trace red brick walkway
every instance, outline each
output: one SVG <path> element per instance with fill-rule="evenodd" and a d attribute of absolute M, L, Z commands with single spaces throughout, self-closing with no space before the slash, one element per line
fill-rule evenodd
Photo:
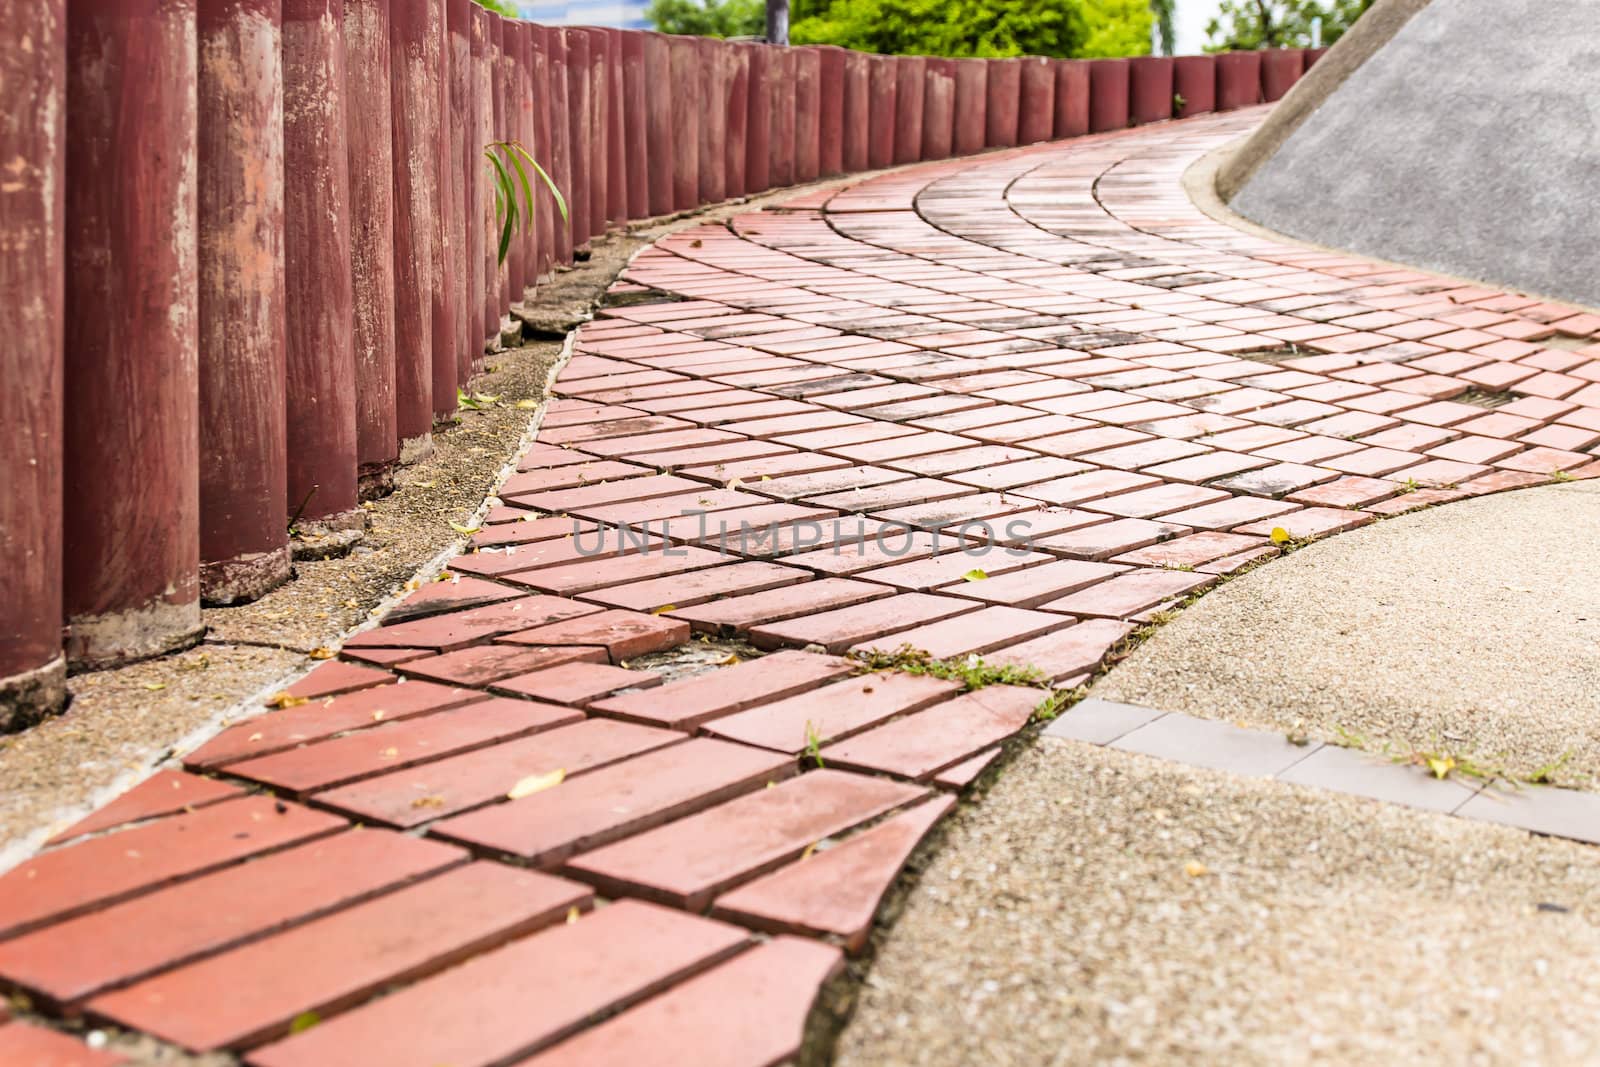
<path fill-rule="evenodd" d="M 1431 503 L 1600 470 L 1600 318 L 1538 301 L 1243 235 L 1198 213 L 1179 188 L 1184 167 L 1256 120 L 1246 113 L 911 169 L 673 236 L 637 258 L 608 311 L 580 331 L 535 445 L 448 580 L 428 585 L 295 688 L 290 705 L 232 727 L 63 836 L 70 839 L 0 879 L 0 976 L 46 1015 L 128 1027 L 194 1050 L 236 1049 L 253 1065 L 770 1064 L 794 1052 L 816 988 L 864 943 L 880 898 L 913 848 L 1040 703 L 1041 689 L 855 670 L 844 652 L 911 644 L 935 655 L 1033 667 L 1053 685 L 1076 685 L 1134 625 L 1226 574 L 1278 552 L 1272 533 L 1318 537 Z M 698 630 L 782 652 L 667 682 L 629 661 L 686 642 Z M 62 1043 L 71 1063 L 115 1060 L 28 1021 L 0 1025 L 0 1063 L 29 1062 L 36 1044 Z"/>

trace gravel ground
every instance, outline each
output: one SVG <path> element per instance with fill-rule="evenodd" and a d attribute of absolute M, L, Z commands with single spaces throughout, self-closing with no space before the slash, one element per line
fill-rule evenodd
<path fill-rule="evenodd" d="M 1318 791 L 1230 776 L 1071 742 L 1041 740 L 1009 766 L 981 804 L 962 809 L 879 954 L 836 1050 L 839 1067 L 889 1067 L 906 1064 L 1060 1067 L 1072 1064 L 1505 1064 L 1600 1062 L 1600 849 Z"/>
<path fill-rule="evenodd" d="M 1271 729 L 1300 729 L 1315 738 L 1404 753 L 1421 749 L 1473 756 L 1483 764 L 1526 776 L 1567 756 L 1554 775 L 1561 784 L 1591 788 L 1600 785 L 1600 526 L 1600 482 L 1574 482 L 1484 497 L 1391 519 L 1318 543 L 1257 569 L 1208 594 L 1155 634 L 1094 688 L 1095 696 Z"/>

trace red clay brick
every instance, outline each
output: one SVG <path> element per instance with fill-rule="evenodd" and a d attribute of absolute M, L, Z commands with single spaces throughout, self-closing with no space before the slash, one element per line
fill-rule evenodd
<path fill-rule="evenodd" d="M 903 714 L 921 709 L 958 694 L 961 687 L 958 682 L 902 673 L 890 672 L 866 674 L 722 717 L 703 727 L 708 734 L 797 756 L 814 744 L 840 739 Z"/>
<path fill-rule="evenodd" d="M 994 684 L 823 748 L 821 757 L 831 766 L 890 774 L 925 782 L 940 772 L 1009 737 L 1025 726 L 1046 695 L 1042 689 Z"/>
<path fill-rule="evenodd" d="M 1269 536 L 1274 528 L 1282 528 L 1294 538 L 1299 539 L 1319 537 L 1360 527 L 1372 521 L 1372 516 L 1365 512 L 1346 509 L 1312 507 L 1303 509 L 1280 519 L 1274 519 L 1237 528 L 1237 533 Z"/>
<path fill-rule="evenodd" d="M 476 862 L 270 937 L 91 1000 L 86 1008 L 92 1016 L 145 1031 L 194 1051 L 246 1047 L 284 1034 L 293 1020 L 309 1011 L 325 1017 L 357 1003 L 386 985 L 430 974 L 515 937 L 557 922 L 573 907 L 586 907 L 592 895 L 582 886 L 545 874 Z M 417 1042 L 428 1031 L 404 1027 L 406 1041 Z"/>
<path fill-rule="evenodd" d="M 285 690 L 292 699 L 317 699 L 391 683 L 396 680 L 396 675 L 389 671 L 351 662 L 331 661 L 320 664 L 298 682 Z"/>
<path fill-rule="evenodd" d="M 905 593 L 899 595 L 848 607 L 808 615 L 804 617 L 750 628 L 749 638 L 758 648 L 769 649 L 786 645 L 802 647 L 816 645 L 836 654 L 859 642 L 973 610 L 972 604 L 957 598 L 921 593 Z"/>
<path fill-rule="evenodd" d="M 431 827 L 430 834 L 500 855 L 512 855 L 541 868 L 553 869 L 573 855 L 663 824 L 791 776 L 798 768 L 792 757 L 713 739 L 700 738 L 625 760 L 507 804 L 493 806 L 445 820 Z"/>
<path fill-rule="evenodd" d="M 523 779 L 561 771 L 570 776 L 682 740 L 682 734 L 635 724 L 601 720 L 590 720 L 374 778 L 318 794 L 316 803 L 386 825 L 408 827 L 500 800 Z"/>
<path fill-rule="evenodd" d="M 1189 532 L 1189 527 L 1167 522 L 1136 518 L 1110 521 L 1040 538 L 1033 543 L 1042 550 L 1076 559 L 1102 561 L 1116 555 L 1148 547 Z"/>
<path fill-rule="evenodd" d="M 577 710 L 525 700 L 495 698 L 350 734 L 228 765 L 228 773 L 298 796 L 381 774 L 389 773 L 503 741 L 581 721 L 583 715 Z"/>
<path fill-rule="evenodd" d="M 1298 508 L 1294 504 L 1246 496 L 1239 497 L 1169 514 L 1163 517 L 1165 521 L 1203 529 L 1228 530 L 1246 523 L 1291 512 Z"/>
<path fill-rule="evenodd" d="M 507 579 L 537 590 L 563 596 L 576 597 L 612 586 L 670 577 L 716 566 L 727 561 L 727 556 L 709 549 L 691 546 L 673 546 L 662 544 L 650 551 L 542 567 L 508 575 Z"/>
<path fill-rule="evenodd" d="M 128 1062 L 127 1055 L 107 1049 L 91 1049 L 83 1042 L 66 1034 L 22 1021 L 6 1023 L 0 1014 L 0 1063 L 22 1067 L 110 1067 Z"/>
<path fill-rule="evenodd" d="M 345 642 L 345 647 L 353 649 L 387 647 L 428 648 L 441 652 L 451 651 L 499 635 L 597 612 L 595 606 L 552 596 L 530 596 L 487 606 L 435 616 L 426 619 L 375 628 L 354 635 Z"/>
<path fill-rule="evenodd" d="M 895 564 L 863 572 L 859 577 L 872 582 L 881 582 L 901 590 L 923 592 L 965 580 L 965 575 L 979 569 L 991 578 L 1051 562 L 1053 558 L 1045 553 L 980 544 L 974 544 L 957 551 L 947 551 L 927 559 Z"/>
<path fill-rule="evenodd" d="M 607 662 L 608 651 L 602 646 L 527 647 L 515 645 L 479 645 L 438 656 L 407 661 L 399 667 L 402 673 L 451 685 L 483 687 L 503 678 L 572 662 Z"/>
<path fill-rule="evenodd" d="M 752 627 L 778 622 L 832 609 L 862 603 L 892 594 L 893 590 L 881 585 L 849 579 L 828 578 L 792 586 L 715 601 L 668 612 L 671 617 L 689 622 L 698 631 L 729 634 L 748 632 Z"/>
<path fill-rule="evenodd" d="M 463 850 L 388 832 L 370 829 L 336 834 L 208 874 L 0 943 L 0 977 L 57 1006 L 74 1004 L 91 995 L 217 952 L 250 938 L 323 914 L 466 861 Z"/>
<path fill-rule="evenodd" d="M 795 859 L 816 841 L 859 824 L 922 797 L 924 792 L 912 786 L 827 769 L 812 771 L 773 788 L 764 789 L 671 824 L 582 855 L 569 862 L 565 870 L 613 896 L 641 896 L 701 912 L 715 896 Z"/>
<path fill-rule="evenodd" d="M 723 597 L 750 594 L 793 585 L 811 578 L 806 571 L 763 561 L 723 562 L 718 566 L 683 574 L 632 582 L 578 594 L 584 599 L 612 606 L 653 613 L 663 608 L 690 607 Z"/>
<path fill-rule="evenodd" d="M 491 581 L 452 573 L 452 577 L 427 583 L 412 592 L 389 612 L 385 621 L 391 625 L 447 612 L 479 607 L 498 602 L 518 599 L 526 595 L 523 591 Z M 572 529 L 569 521 L 566 530 Z"/>
<path fill-rule="evenodd" d="M 662 687 L 610 698 L 593 704 L 591 711 L 636 721 L 690 731 L 708 721 L 766 701 L 777 701 L 853 671 L 853 665 L 838 658 L 795 651 L 781 651 L 761 658 L 668 683 Z"/>
<path fill-rule="evenodd" d="M 630 463 L 607 460 L 597 460 L 553 468 L 533 469 L 511 476 L 500 486 L 497 495 L 504 499 L 512 500 L 531 494 L 572 488 L 656 473 L 651 468 Z"/>
<path fill-rule="evenodd" d="M 955 804 L 954 797 L 936 797 L 882 823 L 718 898 L 711 915 L 773 934 L 830 935 L 839 938 L 852 955 L 862 950 L 879 904 L 922 839 Z"/>
<path fill-rule="evenodd" d="M 1181 567 L 1192 567 L 1244 551 L 1259 547 L 1263 544 L 1262 539 L 1237 533 L 1225 533 L 1208 531 L 1194 534 L 1117 556 L 1115 562 L 1140 566 Z"/>
<path fill-rule="evenodd" d="M 963 762 L 939 772 L 934 776 L 933 783 L 943 788 L 959 791 L 966 788 L 1000 757 L 1002 750 L 998 747 L 983 752 Z"/>
<path fill-rule="evenodd" d="M 139 827 L 69 845 L 38 855 L 0 876 L 0 936 L 16 934 L 47 921 L 58 921 L 255 855 L 333 833 L 347 824 L 342 818 L 257 796 L 227 800 L 192 812 L 173 815 Z"/>
<path fill-rule="evenodd" d="M 673 648 L 689 639 L 690 625 L 678 619 L 618 609 L 609 609 L 598 613 L 522 631 L 500 638 L 501 643 L 521 645 L 574 645 L 601 646 L 607 649 L 614 664 L 647 653 Z"/>
<path fill-rule="evenodd" d="M 1040 637 L 996 651 L 985 657 L 986 662 L 993 665 L 1025 667 L 1039 670 L 1046 681 L 1059 682 L 1097 666 L 1108 651 L 1124 638 L 1134 628 L 1126 623 L 1100 619 L 1090 619 Z"/>
<path fill-rule="evenodd" d="M 161 770 L 48 840 L 46 845 L 54 845 L 95 832 L 181 811 L 199 808 L 240 795 L 242 790 L 235 785 L 175 770 Z"/>
<path fill-rule="evenodd" d="M 1030 638 L 1067 624 L 1059 615 L 1005 606 L 994 606 L 857 644 L 851 652 L 865 652 L 870 650 L 889 651 L 905 646 L 925 652 L 935 659 L 947 659 L 982 653 Z"/>
<path fill-rule="evenodd" d="M 248 1062 L 256 1067 L 428 1067 L 503 1064 L 553 1044 L 581 1029 L 590 1020 L 641 1000 L 733 955 L 748 943 L 748 935 L 737 927 L 634 901 L 622 901 L 568 923 L 502 947 L 468 963 L 252 1054 Z"/>
<path fill-rule="evenodd" d="M 779 937 L 678 985 L 666 993 L 574 1037 L 517 1067 L 710 1067 L 711 1063 L 754 1067 L 795 1061 L 800 1053 L 810 1009 L 821 987 L 842 969 L 842 956 L 837 948 L 789 937 Z M 676 1039 L 663 1042 L 662 1034 L 674 1034 Z"/>
<path fill-rule="evenodd" d="M 1214 576 L 1176 571 L 1144 569 L 1123 574 L 1044 605 L 1046 609 L 1080 616 L 1125 619 L 1174 597 L 1180 596 L 1217 581 Z"/>
<path fill-rule="evenodd" d="M 1127 568 L 1118 565 L 1076 560 L 1057 560 L 1040 566 L 978 581 L 968 581 L 944 587 L 945 592 L 962 597 L 1015 607 L 1030 608 L 1119 574 Z"/>
<path fill-rule="evenodd" d="M 569 663 L 506 679 L 494 686 L 495 690 L 554 703 L 582 706 L 623 689 L 651 687 L 660 684 L 661 676 L 653 672 L 620 668 L 601 663 Z"/>

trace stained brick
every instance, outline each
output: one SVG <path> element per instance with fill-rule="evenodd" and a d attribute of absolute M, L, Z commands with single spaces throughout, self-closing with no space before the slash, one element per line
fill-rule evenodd
<path fill-rule="evenodd" d="M 243 791 L 235 785 L 175 770 L 162 770 L 52 837 L 46 844 L 53 845 L 92 833 L 147 819 L 202 807 L 239 795 Z"/>
<path fill-rule="evenodd" d="M 813 745 L 840 739 L 905 713 L 919 710 L 959 693 L 960 683 L 910 674 L 891 672 L 865 674 L 714 720 L 704 728 L 708 734 L 797 756 Z"/>
<path fill-rule="evenodd" d="M 1036 607 L 1063 595 L 1115 576 L 1126 569 L 1119 565 L 1077 560 L 1057 560 L 1040 566 L 976 581 L 966 581 L 945 587 L 944 591 L 957 596 L 1015 607 Z"/>
<path fill-rule="evenodd" d="M 923 797 L 920 788 L 828 769 L 812 771 L 773 788 L 764 789 L 671 824 L 579 856 L 567 865 L 568 872 L 593 884 L 609 895 L 641 896 L 697 911 L 703 910 L 715 896 L 798 857 L 815 842 Z"/>
<path fill-rule="evenodd" d="M 559 921 L 573 907 L 586 906 L 591 896 L 582 886 L 544 874 L 484 862 L 459 868 L 270 937 L 91 1000 L 89 1014 L 144 1031 L 196 1051 L 247 1046 L 284 1034 L 293 1020 L 309 1011 L 328 1016 L 387 985 L 434 972 L 507 940 Z M 405 1026 L 396 1039 L 417 1043 L 428 1031 Z M 322 1062 L 355 1063 L 343 1056 Z"/>
<path fill-rule="evenodd" d="M 752 627 L 749 632 L 751 642 L 760 648 L 775 648 L 783 645 L 800 646 L 820 645 L 829 653 L 840 653 L 855 643 L 973 610 L 973 605 L 957 598 L 921 593 L 905 593 L 900 595 L 775 623 Z"/>
<path fill-rule="evenodd" d="M 698 737 L 682 744 L 633 757 L 526 797 L 440 821 L 429 833 L 499 855 L 511 855 L 546 869 L 557 867 L 572 855 L 660 825 L 792 776 L 798 766 L 789 755 Z"/>
<path fill-rule="evenodd" d="M 499 639 L 505 644 L 602 646 L 607 649 L 614 663 L 642 654 L 672 648 L 687 640 L 690 632 L 689 624 L 678 619 L 618 609 L 610 609 L 598 613 L 518 632 Z"/>
<path fill-rule="evenodd" d="M 397 679 L 392 672 L 352 662 L 332 661 L 320 664 L 298 682 L 285 690 L 293 699 L 315 699 L 392 683 Z"/>
<path fill-rule="evenodd" d="M 406 661 L 399 669 L 404 673 L 429 680 L 461 686 L 486 686 L 501 679 L 570 662 L 606 662 L 609 653 L 599 644 L 591 646 L 561 646 L 479 645 L 438 656 Z"/>
<path fill-rule="evenodd" d="M 695 630 L 730 634 L 747 632 L 753 627 L 860 603 L 891 595 L 894 591 L 886 586 L 850 579 L 827 578 L 797 585 L 710 602 L 669 612 L 670 617 L 689 622 Z"/>
<path fill-rule="evenodd" d="M 1007 738 L 1025 726 L 1046 695 L 1042 690 L 1027 687 L 992 685 L 823 748 L 822 757 L 830 766 L 886 773 L 925 782 L 938 773 Z"/>
<path fill-rule="evenodd" d="M 1047 610 L 1058 611 L 1080 616 L 1125 619 L 1174 597 L 1180 596 L 1215 582 L 1214 576 L 1176 571 L 1144 569 L 1123 574 L 1044 605 Z"/>
<path fill-rule="evenodd" d="M 610 698 L 593 704 L 592 711 L 640 722 L 689 730 L 717 717 L 738 711 L 764 701 L 777 701 L 852 671 L 854 666 L 838 658 L 795 651 L 781 651 L 758 659 L 672 682 L 657 688 Z"/>
<path fill-rule="evenodd" d="M 323 790 L 371 776 L 388 773 L 532 733 L 573 724 L 583 719 L 580 711 L 521 699 L 495 698 L 370 729 L 229 765 L 228 773 L 296 795 Z"/>
<path fill-rule="evenodd" d="M 333 910 L 465 861 L 463 850 L 388 832 L 370 829 L 336 834 L 208 874 L 0 943 L 0 977 L 56 1005 L 70 1005 L 98 992 L 227 948 L 239 942 Z"/>
<path fill-rule="evenodd" d="M 63 1033 L 32 1024 L 19 1021 L 6 1024 L 0 1015 L 0 1063 L 22 1067 L 110 1067 L 128 1062 L 127 1055 L 107 1049 L 92 1049 L 80 1040 Z"/>
<path fill-rule="evenodd" d="M 49 920 L 59 920 L 266 852 L 335 832 L 347 824 L 342 819 L 295 805 L 281 804 L 268 797 L 245 797 L 217 803 L 193 812 L 173 815 L 143 826 L 65 846 L 31 858 L 0 877 L 0 936 L 17 933 Z"/>
<path fill-rule="evenodd" d="M 1189 532 L 1189 527 L 1169 522 L 1130 518 L 1111 521 L 1037 539 L 1034 543 L 1039 549 L 1073 558 L 1100 561 L 1124 553 L 1148 547 Z"/>
<path fill-rule="evenodd" d="M 623 689 L 652 687 L 661 683 L 660 675 L 650 671 L 631 670 L 600 663 L 569 663 L 506 679 L 498 683 L 494 688 L 514 695 L 561 704 L 583 705 Z"/>
<path fill-rule="evenodd" d="M 572 922 L 519 941 L 249 1056 L 253 1067 L 425 1067 L 505 1064 L 568 1037 L 594 1018 L 641 1000 L 731 956 L 746 945 L 749 936 L 737 927 L 635 901 L 621 901 Z"/>
<path fill-rule="evenodd" d="M 773 934 L 831 935 L 839 938 L 852 954 L 862 950 L 880 902 L 923 837 L 955 805 L 954 797 L 936 797 L 880 824 L 717 898 L 712 915 Z"/>
<path fill-rule="evenodd" d="M 937 660 L 983 653 L 1039 635 L 1068 624 L 1060 615 L 1005 606 L 994 606 L 857 644 L 851 651 L 864 652 L 871 650 L 890 651 L 906 646 L 925 652 Z"/>
<path fill-rule="evenodd" d="M 1001 649 L 984 657 L 987 663 L 1038 669 L 1046 681 L 1059 682 L 1096 667 L 1108 652 L 1134 629 L 1131 624 L 1103 619 L 1090 619 L 1037 638 Z"/>
<path fill-rule="evenodd" d="M 421 620 L 379 627 L 356 634 L 346 640 L 345 647 L 354 649 L 387 647 L 428 648 L 441 652 L 450 651 L 498 635 L 596 612 L 595 606 L 552 596 L 530 596 L 482 607 L 440 615 Z"/>
<path fill-rule="evenodd" d="M 810 574 L 803 570 L 762 561 L 747 561 L 734 563 L 724 563 L 716 567 L 684 574 L 638 581 L 579 594 L 585 599 L 612 606 L 651 612 L 670 606 L 685 608 L 723 597 L 751 594 L 793 585 L 810 579 Z"/>
<path fill-rule="evenodd" d="M 385 621 L 390 625 L 451 611 L 464 610 L 523 597 L 523 591 L 494 582 L 470 576 L 452 575 L 452 577 L 427 583 L 412 592 L 388 613 Z M 571 521 L 562 520 L 570 532 Z"/>

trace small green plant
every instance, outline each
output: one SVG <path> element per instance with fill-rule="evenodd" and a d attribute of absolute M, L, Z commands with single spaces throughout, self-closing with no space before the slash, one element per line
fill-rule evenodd
<path fill-rule="evenodd" d="M 1179 117 L 1187 103 L 1186 98 L 1180 93 L 1174 93 L 1173 100 L 1172 114 L 1174 118 Z"/>
<path fill-rule="evenodd" d="M 1574 476 L 1570 472 L 1563 470 L 1551 471 L 1549 476 L 1552 482 L 1569 482 L 1574 480 Z"/>
<path fill-rule="evenodd" d="M 490 175 L 494 183 L 496 213 L 501 229 L 497 255 L 497 263 L 504 264 L 512 238 L 520 227 L 525 232 L 534 224 L 535 214 L 533 186 L 528 174 L 530 169 L 550 190 L 563 221 L 568 221 L 568 209 L 564 198 L 548 174 L 518 140 L 493 142 L 484 148 L 484 154 L 490 165 Z M 522 195 L 522 203 L 517 202 L 519 189 Z"/>
<path fill-rule="evenodd" d="M 891 671 L 959 681 L 965 693 L 997 684 L 1045 688 L 1049 682 L 1036 667 L 987 664 L 978 656 L 944 660 L 936 659 L 924 650 L 917 649 L 907 644 L 891 652 L 872 650 L 850 654 L 857 661 L 859 673 Z"/>
<path fill-rule="evenodd" d="M 821 754 L 821 736 L 814 722 L 807 720 L 805 727 L 805 734 L 806 744 L 805 751 L 806 757 L 814 761 L 815 766 L 820 769 L 826 767 Z"/>
<path fill-rule="evenodd" d="M 1401 484 L 1400 495 L 1410 494 L 1419 490 L 1421 486 L 1413 477 L 1407 477 Z"/>

